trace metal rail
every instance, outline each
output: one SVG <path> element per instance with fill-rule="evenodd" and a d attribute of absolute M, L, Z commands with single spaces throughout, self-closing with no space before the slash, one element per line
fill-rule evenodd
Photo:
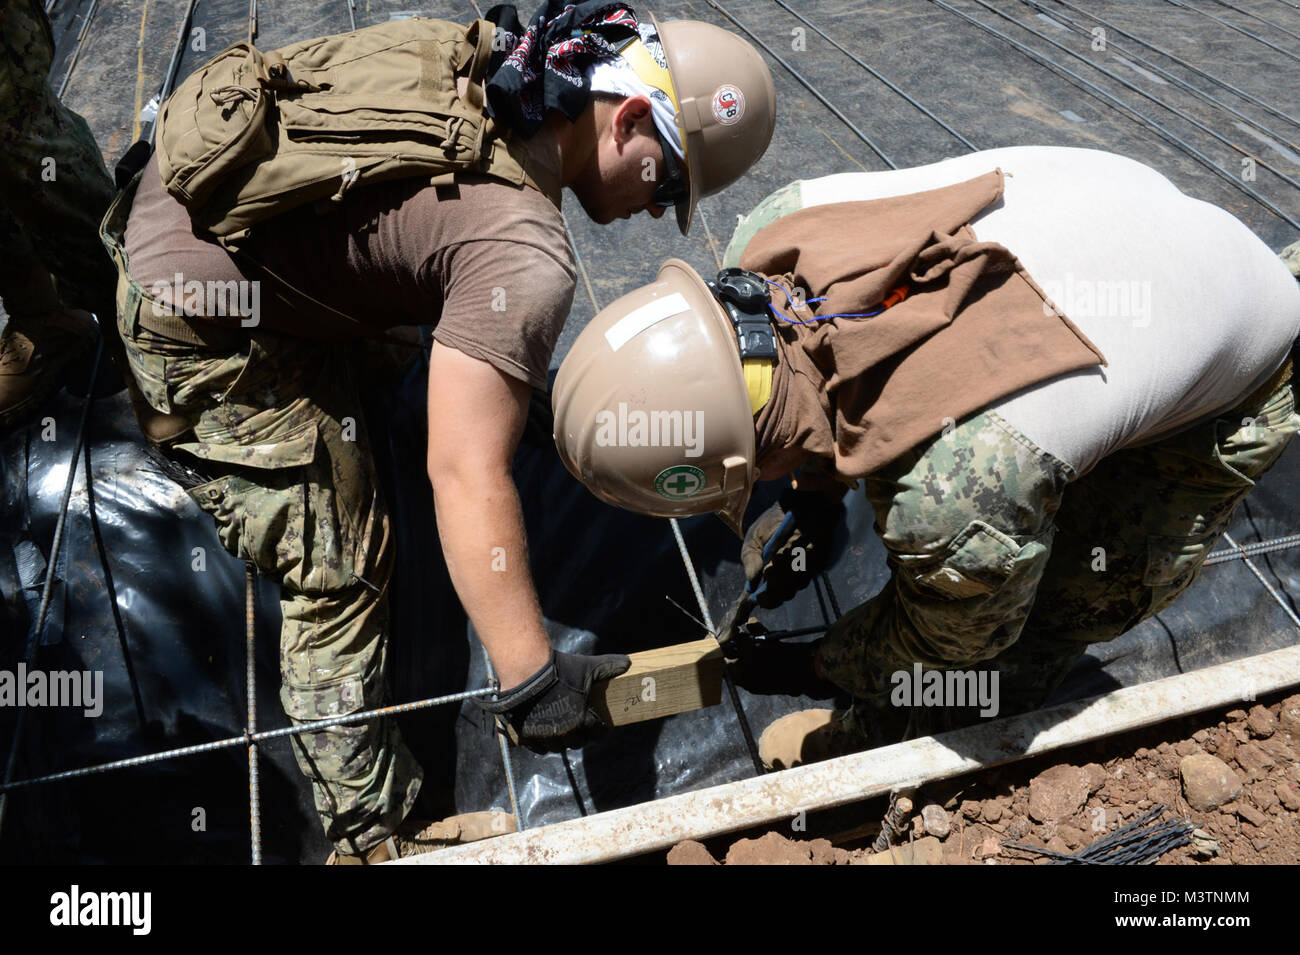
<path fill-rule="evenodd" d="M 929 1 L 1011 45 L 1025 56 L 1071 78 L 1098 97 L 1130 115 L 1139 122 L 1157 132 L 1160 136 L 1196 159 L 1217 175 L 1294 227 L 1300 230 L 1300 220 L 1293 217 L 1233 175 L 1223 170 L 1201 152 L 1155 121 L 1134 110 L 1121 100 L 1075 72 L 996 29 L 941 0 Z"/>

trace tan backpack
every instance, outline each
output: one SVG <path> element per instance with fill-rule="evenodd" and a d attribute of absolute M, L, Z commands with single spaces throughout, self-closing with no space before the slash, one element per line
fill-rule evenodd
<path fill-rule="evenodd" d="M 540 190 L 559 208 L 559 185 L 530 162 L 521 144 L 484 114 L 483 79 L 491 54 L 495 26 L 481 19 L 468 27 L 445 21 L 417 19 L 384 23 L 348 34 L 321 37 L 264 53 L 245 41 L 228 48 L 185 80 L 162 107 L 158 122 L 157 151 L 159 171 L 165 188 L 188 208 L 195 226 L 235 253 L 253 225 L 309 202 L 341 198 L 349 189 L 387 179 L 428 176 L 433 184 L 450 183 L 458 173 L 479 173 Z M 458 76 L 468 81 L 464 98 L 456 94 Z"/>

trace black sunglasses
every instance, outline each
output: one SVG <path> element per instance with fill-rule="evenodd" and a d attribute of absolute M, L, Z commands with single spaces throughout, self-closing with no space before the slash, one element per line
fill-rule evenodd
<path fill-rule="evenodd" d="M 663 155 L 665 174 L 656 186 L 652 201 L 658 206 L 667 208 L 689 198 L 689 187 L 673 150 L 664 138 L 657 124 L 651 121 Z"/>

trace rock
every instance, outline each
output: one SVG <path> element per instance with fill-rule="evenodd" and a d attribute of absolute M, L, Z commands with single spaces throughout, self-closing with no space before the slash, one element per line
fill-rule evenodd
<path fill-rule="evenodd" d="M 1300 739 L 1300 694 L 1282 701 L 1279 712 L 1279 727 L 1295 738 Z"/>
<path fill-rule="evenodd" d="M 1257 705 L 1251 708 L 1247 720 L 1247 727 L 1252 735 L 1258 738 L 1267 738 L 1273 735 L 1278 726 L 1278 720 L 1268 709 L 1261 705 Z"/>
<path fill-rule="evenodd" d="M 1232 738 L 1239 744 L 1248 742 L 1250 738 L 1250 734 L 1244 723 L 1237 723 L 1229 726 L 1228 731 Z"/>
<path fill-rule="evenodd" d="M 861 864 L 872 865 L 943 865 L 942 847 L 939 841 L 932 837 L 925 837 L 911 843 L 905 843 L 886 851 L 872 855 L 861 861 Z"/>
<path fill-rule="evenodd" d="M 1235 709 L 1228 712 L 1224 717 L 1229 721 L 1242 721 L 1246 720 L 1248 715 L 1246 711 L 1239 709 Z"/>
<path fill-rule="evenodd" d="M 1059 831 L 1059 836 L 1066 846 L 1068 850 L 1074 850 L 1082 846 L 1085 841 L 1085 835 L 1084 831 L 1074 826 L 1067 825 L 1061 827 Z"/>
<path fill-rule="evenodd" d="M 815 865 L 826 865 L 847 864 L 851 854 L 847 851 L 833 846 L 829 840 L 822 838 L 810 840 L 807 844 L 811 854 L 811 862 Z"/>
<path fill-rule="evenodd" d="M 1258 771 L 1265 771 L 1274 765 L 1276 761 L 1256 742 L 1247 742 L 1237 747 L 1235 760 L 1242 769 L 1250 773 Z"/>
<path fill-rule="evenodd" d="M 1088 778 L 1089 795 L 1096 793 L 1111 777 L 1104 767 L 1097 763 L 1089 763 L 1082 767 Z"/>
<path fill-rule="evenodd" d="M 982 807 L 981 802 L 974 800 L 963 800 L 960 811 L 963 817 L 969 820 L 975 820 L 981 815 Z"/>
<path fill-rule="evenodd" d="M 1164 754 L 1170 752 L 1171 748 L 1171 744 L 1167 742 L 1161 742 L 1157 747 L 1157 753 Z"/>
<path fill-rule="evenodd" d="M 1082 768 L 1068 765 L 1059 765 L 1050 768 L 1033 779 L 1030 784 L 1029 813 L 1030 817 L 1040 822 L 1056 821 L 1071 816 L 1081 808 L 1089 795 L 1089 776 Z"/>
<path fill-rule="evenodd" d="M 1279 803 L 1288 810 L 1292 812 L 1300 811 L 1300 789 L 1293 783 L 1284 780 L 1277 783 L 1275 791 Z"/>
<path fill-rule="evenodd" d="M 727 865 L 812 865 L 811 851 L 806 843 L 794 842 L 775 832 L 770 832 L 757 839 L 740 839 L 730 847 L 725 861 Z"/>
<path fill-rule="evenodd" d="M 1175 752 L 1180 756 L 1184 757 L 1192 754 L 1197 751 L 1197 744 L 1190 739 L 1181 741 L 1175 746 Z"/>
<path fill-rule="evenodd" d="M 1254 806 L 1266 813 L 1278 802 L 1274 786 L 1269 780 L 1251 785 L 1247 789 L 1247 795 Z"/>
<path fill-rule="evenodd" d="M 1070 848 L 1059 834 L 1058 835 L 1047 841 L 1046 848 L 1054 852 L 1064 854 L 1069 854 Z"/>
<path fill-rule="evenodd" d="M 668 865 L 719 865 L 717 861 L 703 844 L 692 840 L 688 840 L 674 846 L 669 852 L 666 860 Z"/>
<path fill-rule="evenodd" d="M 1206 754 L 1194 754 L 1183 759 L 1180 766 L 1185 799 L 1193 809 L 1205 811 L 1215 808 L 1236 797 L 1242 791 L 1242 783 L 1230 767 L 1217 757 Z"/>
<path fill-rule="evenodd" d="M 994 800 L 990 800 L 984 803 L 982 817 L 987 822 L 994 823 L 999 821 L 1003 815 L 1003 810 L 999 803 Z"/>
<path fill-rule="evenodd" d="M 936 804 L 928 804 L 922 808 L 921 815 L 925 830 L 928 834 L 939 839 L 945 838 L 951 830 L 949 815 L 943 808 Z"/>
<path fill-rule="evenodd" d="M 1192 740 L 1197 743 L 1204 743 L 1209 739 L 1210 735 L 1207 729 L 1202 728 L 1194 733 L 1192 737 Z"/>
<path fill-rule="evenodd" d="M 1239 817 L 1257 827 L 1262 828 L 1267 824 L 1267 817 L 1257 809 L 1245 802 L 1239 802 L 1236 807 L 1236 813 Z"/>

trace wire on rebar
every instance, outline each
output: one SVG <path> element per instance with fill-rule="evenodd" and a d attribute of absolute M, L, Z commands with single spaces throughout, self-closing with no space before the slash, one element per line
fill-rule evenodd
<path fill-rule="evenodd" d="M 1215 0 L 1215 2 L 1242 15 L 1267 25 L 1297 40 L 1300 40 L 1300 34 L 1295 33 L 1272 20 L 1267 19 L 1235 5 L 1222 0 Z"/>
<path fill-rule="evenodd" d="M 808 80 L 784 60 L 768 45 L 751 30 L 738 20 L 715 0 L 708 0 L 709 4 L 738 28 L 748 35 L 752 41 L 762 48 L 839 119 L 865 144 L 874 152 L 892 169 L 900 168 L 878 146 Z"/>
<path fill-rule="evenodd" d="M 1300 62 L 1300 56 L 1282 47 L 1259 35 L 1234 24 L 1227 20 L 1178 0 L 1166 0 L 1164 1 L 1178 8 L 1189 10 L 1229 28 L 1274 50 L 1295 61 Z"/>
<path fill-rule="evenodd" d="M 148 140 L 152 145 L 156 135 L 159 117 L 164 104 L 172 91 L 179 68 L 185 42 L 198 0 L 190 0 L 183 18 L 179 27 L 171 58 L 164 76 L 164 80 L 158 96 L 158 112 L 150 126 Z"/>
<path fill-rule="evenodd" d="M 1002 846 L 1052 858 L 1055 864 L 1121 865 L 1149 864 L 1173 849 L 1191 843 L 1194 826 L 1187 818 L 1155 822 L 1168 808 L 1161 804 L 1155 806 L 1131 823 L 1071 854 L 1015 841 L 1004 841 Z"/>
<path fill-rule="evenodd" d="M 522 831 L 526 828 L 524 820 L 519 808 L 515 778 L 502 718 L 498 716 L 494 718 L 493 725 L 503 766 L 512 812 L 514 816 L 517 830 Z M 495 702 L 500 698 L 500 685 L 485 646 L 479 641 L 488 680 L 492 687 L 492 697 Z"/>
<path fill-rule="evenodd" d="M 67 87 L 76 64 L 85 38 L 88 33 L 89 27 L 98 5 L 98 0 L 92 0 L 91 6 L 87 12 L 77 36 L 71 59 L 57 91 L 57 97 L 61 99 Z"/>
<path fill-rule="evenodd" d="M 1232 549 L 1212 552 L 1203 563 L 1207 565 L 1241 559 L 1245 556 L 1256 556 L 1288 549 L 1295 547 L 1300 544 L 1300 534 L 1296 534 L 1273 539 L 1266 541 L 1243 545 L 1238 545 L 1237 549 Z"/>
<path fill-rule="evenodd" d="M 946 131 L 973 151 L 977 151 L 978 147 L 896 84 L 847 49 L 811 21 L 788 5 L 784 0 L 773 0 L 776 4 L 808 26 L 824 39 L 862 68 L 936 123 Z"/>
<path fill-rule="evenodd" d="M 497 692 L 496 687 L 488 687 L 402 704 L 397 704 L 272 730 L 260 731 L 251 735 L 247 733 L 219 740 L 176 748 L 16 781 L 0 784 L 0 797 L 14 790 L 98 774 L 193 755 L 218 751 L 237 746 L 318 731 L 336 726 L 364 722 L 378 716 L 396 715 L 436 706 L 459 702 Z"/>
<path fill-rule="evenodd" d="M 1047 43 L 1104 75 L 1196 127 L 1221 143 L 1249 158 L 1259 166 L 1268 170 L 1295 188 L 1300 189 L 1300 180 L 1294 179 L 1263 159 L 1258 157 L 1224 137 L 1211 127 L 1201 122 L 1177 107 L 1168 104 L 1116 73 L 1090 60 L 1086 57 L 994 7 L 983 0 L 971 0 L 976 4 L 1012 24 L 1032 34 L 1035 38 Z"/>
<path fill-rule="evenodd" d="M 1227 111 L 1252 127 L 1275 138 L 1281 145 L 1294 149 L 1300 148 L 1290 142 L 1286 134 L 1278 132 L 1216 97 L 1194 86 L 1175 74 L 1113 41 L 1109 41 L 1107 45 L 1111 52 L 1119 54 L 1132 65 L 1136 65 L 1181 88 L 1195 97 Z M 1094 36 L 1087 27 L 1070 17 L 1049 9 L 1037 0 L 1020 0 L 1025 4 L 1056 22 L 1066 25 L 1085 38 Z"/>
<path fill-rule="evenodd" d="M 1223 536 L 1225 541 L 1241 553 L 1241 558 L 1252 573 L 1260 582 L 1269 594 L 1296 627 L 1300 629 L 1300 618 L 1262 573 L 1251 559 L 1237 543 L 1230 534 L 1225 532 Z"/>
<path fill-rule="evenodd" d="M 1256 201 L 1295 228 L 1300 229 L 1300 220 L 1295 219 L 1256 191 L 1222 169 L 1197 149 L 1184 141 L 1155 121 L 1139 113 L 1119 99 L 1078 74 L 983 22 L 953 7 L 942 0 L 929 0 L 934 4 L 954 14 L 1012 46 L 1024 55 L 1049 68 L 1073 79 L 1079 84 L 1144 125 L 1156 131 L 1160 136 L 1196 159 L 1217 175 Z"/>
<path fill-rule="evenodd" d="M 1087 17 L 1103 27 L 1138 43 L 1184 68 L 1264 110 L 1274 116 L 1300 126 L 1300 118 L 1270 105 L 1257 97 L 1194 65 L 1166 49 L 1125 30 L 1087 10 L 1077 6 L 1068 0 L 1054 0 L 1057 4 Z"/>

